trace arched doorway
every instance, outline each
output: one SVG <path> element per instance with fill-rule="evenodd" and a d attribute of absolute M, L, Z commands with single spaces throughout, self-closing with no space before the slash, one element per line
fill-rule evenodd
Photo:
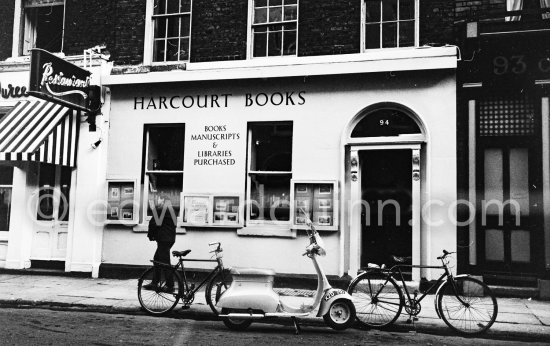
<path fill-rule="evenodd" d="M 405 106 L 393 103 L 384 103 L 371 106 L 359 113 L 350 124 L 348 131 L 347 145 L 349 158 L 349 188 L 352 205 L 350 209 L 350 273 L 365 266 L 369 263 L 391 264 L 394 256 L 401 257 L 413 264 L 420 264 L 420 215 L 421 157 L 426 137 L 424 128 L 417 115 Z M 415 269 L 412 273 L 412 280 L 420 280 L 420 272 Z"/>

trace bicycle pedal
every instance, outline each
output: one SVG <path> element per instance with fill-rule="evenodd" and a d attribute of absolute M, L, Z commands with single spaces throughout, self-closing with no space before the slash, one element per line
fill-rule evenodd
<path fill-rule="evenodd" d="M 186 310 L 190 308 L 190 306 L 188 305 L 183 305 L 182 308 L 184 310 Z"/>
<path fill-rule="evenodd" d="M 419 320 L 416 316 L 415 318 L 414 316 L 413 321 L 415 321 L 415 322 Z"/>
<path fill-rule="evenodd" d="M 409 324 L 413 323 L 412 322 L 412 320 L 411 319 L 407 319 L 406 323 Z"/>

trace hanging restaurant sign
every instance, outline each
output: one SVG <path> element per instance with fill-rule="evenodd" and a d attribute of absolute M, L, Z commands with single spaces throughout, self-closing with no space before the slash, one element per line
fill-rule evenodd
<path fill-rule="evenodd" d="M 31 69 L 29 89 L 28 93 L 33 96 L 64 105 L 70 108 L 86 111 L 91 111 L 90 106 L 94 101 L 90 100 L 91 80 L 91 73 L 44 50 L 35 48 L 31 54 Z"/>

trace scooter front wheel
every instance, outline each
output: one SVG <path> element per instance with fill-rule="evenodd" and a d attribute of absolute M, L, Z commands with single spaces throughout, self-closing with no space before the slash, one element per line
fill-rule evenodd
<path fill-rule="evenodd" d="M 346 299 L 338 299 L 332 303 L 327 313 L 322 317 L 327 325 L 336 330 L 343 330 L 348 328 L 354 323 L 355 317 L 355 307 L 352 302 Z"/>
<path fill-rule="evenodd" d="M 246 329 L 251 325 L 252 321 L 253 320 L 247 319 L 233 319 L 225 317 L 221 319 L 226 326 L 226 327 L 232 330 L 239 331 L 245 330 Z M 227 309 L 222 309 L 222 314 L 227 314 L 231 313 L 231 310 Z"/>

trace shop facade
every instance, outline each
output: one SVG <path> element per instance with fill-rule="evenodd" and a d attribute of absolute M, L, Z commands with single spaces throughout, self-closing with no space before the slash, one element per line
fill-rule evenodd
<path fill-rule="evenodd" d="M 472 21 L 465 29 L 466 37 L 463 44 L 466 54 L 474 54 L 473 58 L 465 61 L 459 69 L 459 132 L 468 136 L 467 149 L 459 160 L 463 175 L 468 178 L 460 183 L 462 191 L 469 191 L 464 196 L 471 204 L 472 223 L 459 231 L 459 242 L 467 246 L 464 251 L 465 267 L 483 276 L 489 283 L 505 285 L 540 287 L 539 280 L 548 280 L 550 257 L 550 227 L 548 211 L 549 197 L 549 129 L 548 82 L 550 74 L 547 26 L 549 21 L 542 15 L 544 9 L 527 9 L 524 18 L 519 16 L 493 23 Z"/>
<path fill-rule="evenodd" d="M 93 262 L 100 262 L 101 248 L 89 247 L 94 230 L 85 214 L 87 202 L 94 199 L 93 192 L 97 190 L 97 183 L 103 184 L 104 177 L 101 173 L 102 150 L 91 149 L 90 143 L 97 141 L 99 133 L 89 131 L 85 114 L 61 105 L 39 99 L 28 95 L 30 70 L 28 60 L 22 59 L 1 63 L 0 81 L 2 90 L 0 101 L 0 170 L 2 205 L 0 240 L 0 266 L 9 269 L 46 268 L 80 272 L 93 272 Z M 101 67 L 99 61 L 94 61 L 91 68 L 93 72 L 92 81 L 99 83 Z M 79 65 L 83 60 L 71 59 Z"/>
<path fill-rule="evenodd" d="M 148 265 L 156 246 L 146 238 L 148 220 L 154 216 L 150 206 L 160 196 L 169 201 L 178 219 L 177 239 L 173 249 L 193 249 L 191 257 L 208 258 L 208 242 L 222 242 L 225 262 L 231 266 L 269 267 L 286 274 L 313 274 L 313 268 L 300 256 L 307 241 L 304 230 L 304 211 L 325 238 L 328 256 L 322 260 L 329 275 L 353 275 L 369 262 L 385 262 L 389 255 L 411 256 L 414 264 L 434 264 L 441 250 L 456 251 L 456 227 L 451 210 L 456 207 L 456 48 L 445 47 L 397 52 L 391 58 L 384 52 L 381 57 L 347 56 L 344 64 L 338 57 L 300 58 L 283 65 L 273 64 L 252 67 L 247 63 L 188 64 L 186 70 L 173 73 L 113 74 L 103 79 L 111 94 L 108 125 L 108 150 L 103 205 L 95 208 L 102 211 L 105 221 L 102 234 L 102 268 Z M 431 277 L 431 272 L 415 272 L 412 278 Z"/>

